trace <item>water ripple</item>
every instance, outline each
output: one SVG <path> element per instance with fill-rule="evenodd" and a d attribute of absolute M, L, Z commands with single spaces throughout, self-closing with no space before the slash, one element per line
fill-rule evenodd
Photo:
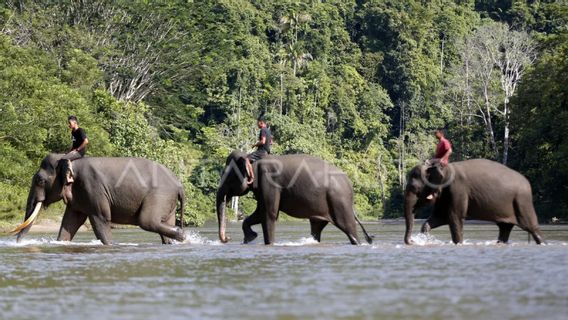
<path fill-rule="evenodd" d="M 453 245 L 448 230 L 434 230 L 430 236 L 412 235 L 416 246 L 403 245 L 404 226 L 371 224 L 366 228 L 376 236 L 374 245 L 351 246 L 344 234 L 331 227 L 325 229 L 321 244 L 309 237 L 309 223 L 279 223 L 274 247 L 262 245 L 262 236 L 252 245 L 242 245 L 238 238 L 227 244 L 218 242 L 216 226 L 186 230 L 187 241 L 169 246 L 161 245 L 158 235 L 134 229 L 113 230 L 115 246 L 104 246 L 90 233 L 80 233 L 73 242 L 59 242 L 54 240 L 55 235 L 31 234 L 21 243 L 16 243 L 14 238 L 0 238 L 0 309 L 4 319 L 40 318 L 45 319 L 154 319 L 158 317 L 170 319 L 352 319 L 409 318 L 526 319 L 530 318 L 563 319 L 568 312 L 568 278 L 566 272 L 568 234 L 553 228 L 543 230 L 549 246 L 538 246 L 526 243 L 526 232 L 513 232 L 510 245 L 496 244 L 497 229 L 486 226 L 468 226 L 465 232 L 467 240 L 460 246 Z M 229 230 L 235 238 L 241 236 L 239 224 L 231 224 Z"/>

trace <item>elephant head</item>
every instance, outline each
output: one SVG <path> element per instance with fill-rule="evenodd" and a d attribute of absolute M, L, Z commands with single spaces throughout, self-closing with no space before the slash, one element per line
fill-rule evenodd
<path fill-rule="evenodd" d="M 412 244 L 411 236 L 414 223 L 414 216 L 416 211 L 428 205 L 435 203 L 440 197 L 444 187 L 448 186 L 452 182 L 454 177 L 454 173 L 450 166 L 443 167 L 439 165 L 433 165 L 426 164 L 415 166 L 409 173 L 404 195 L 404 212 L 406 227 L 404 240 L 406 244 Z"/>
<path fill-rule="evenodd" d="M 249 191 L 254 180 L 254 175 L 253 168 L 248 158 L 246 153 L 234 151 L 228 156 L 221 178 L 216 197 L 216 205 L 219 227 L 219 237 L 222 243 L 229 242 L 230 238 L 226 236 L 226 215 L 225 211 L 227 198 L 228 199 L 234 196 L 240 196 L 245 194 Z"/>
<path fill-rule="evenodd" d="M 42 160 L 39 170 L 35 173 L 32 179 L 26 207 L 24 223 L 17 227 L 12 232 L 17 234 L 18 243 L 28 232 L 38 215 L 41 208 L 49 205 L 62 199 L 67 203 L 72 200 L 71 185 L 73 178 L 73 174 L 70 165 L 69 160 L 64 160 L 61 154 L 51 154 Z"/>

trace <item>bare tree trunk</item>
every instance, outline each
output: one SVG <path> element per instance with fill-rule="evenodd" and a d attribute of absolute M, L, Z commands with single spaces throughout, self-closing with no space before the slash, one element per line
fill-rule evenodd
<path fill-rule="evenodd" d="M 444 36 L 441 41 L 441 47 L 440 64 L 440 72 L 442 75 L 443 71 L 443 67 L 444 51 L 445 40 L 445 36 Z"/>
<path fill-rule="evenodd" d="M 284 81 L 284 77 L 283 70 L 280 74 L 280 93 L 279 110 L 281 116 L 283 113 L 283 99 Z"/>
<path fill-rule="evenodd" d="M 509 130 L 510 124 L 510 116 L 508 106 L 508 99 L 506 99 L 504 109 L 505 114 L 504 129 L 503 151 L 503 159 L 502 163 L 507 166 L 508 158 L 508 154 L 510 143 L 509 134 L 510 136 L 510 128 Z"/>
<path fill-rule="evenodd" d="M 231 208 L 233 209 L 235 217 L 235 221 L 238 221 L 239 215 L 239 197 L 237 196 L 233 196 L 231 200 Z"/>
<path fill-rule="evenodd" d="M 240 120 L 240 114 L 242 99 L 242 89 L 240 85 L 239 88 L 239 96 L 238 100 L 237 119 L 237 140 L 240 146 L 242 144 L 240 140 L 241 131 Z M 241 147 L 241 151 L 243 151 Z"/>
<path fill-rule="evenodd" d="M 386 212 L 386 201 L 385 188 L 384 183 L 385 185 L 384 172 L 382 162 L 382 154 L 379 154 L 377 161 L 377 176 L 379 183 L 380 190 L 381 194 L 381 198 L 383 210 L 383 216 Z"/>
<path fill-rule="evenodd" d="M 406 183 L 405 174 L 405 164 L 404 166 L 405 158 L 405 140 L 404 142 L 405 130 L 404 128 L 405 124 L 405 103 L 401 103 L 401 108 L 399 126 L 399 158 L 398 167 L 399 183 L 403 191 Z"/>
<path fill-rule="evenodd" d="M 486 86 L 484 89 L 485 109 L 486 109 L 484 114 L 487 134 L 488 134 L 490 141 L 490 142 L 496 161 L 499 157 L 499 152 L 497 148 L 494 131 L 492 123 L 491 114 L 491 106 L 489 98 L 488 88 Z"/>
<path fill-rule="evenodd" d="M 293 59 L 293 74 L 295 78 L 297 75 L 297 59 L 295 56 Z"/>
<path fill-rule="evenodd" d="M 470 77 L 470 61 L 469 56 L 466 56 L 465 63 L 465 74 L 466 80 L 465 78 L 466 102 L 467 110 L 468 114 L 470 114 L 472 109 L 471 106 L 471 89 L 469 75 Z"/>

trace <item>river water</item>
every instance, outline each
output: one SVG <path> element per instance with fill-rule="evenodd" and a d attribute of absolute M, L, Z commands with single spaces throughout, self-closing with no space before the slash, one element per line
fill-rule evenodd
<path fill-rule="evenodd" d="M 113 230 L 114 246 L 105 247 L 95 240 L 92 232 L 80 232 L 73 242 L 57 242 L 55 233 L 30 233 L 21 244 L 16 244 L 13 237 L 0 237 L 0 319 L 309 319 L 565 319 L 568 314 L 568 226 L 542 226 L 548 245 L 540 246 L 527 242 L 527 233 L 515 228 L 509 245 L 496 245 L 495 240 L 499 231 L 495 225 L 466 225 L 464 234 L 466 242 L 459 246 L 451 245 L 448 227 L 434 229 L 431 237 L 413 236 L 418 245 L 403 246 L 404 226 L 400 223 L 365 223 L 369 232 L 376 236 L 373 245 L 350 246 L 346 237 L 331 225 L 324 230 L 321 243 L 314 242 L 309 236 L 309 223 L 305 221 L 277 222 L 275 246 L 264 246 L 260 235 L 255 244 L 243 245 L 239 222 L 229 223 L 229 234 L 234 239 L 228 244 L 219 244 L 215 224 L 185 229 L 189 237 L 188 242 L 167 246 L 161 245 L 158 235 L 135 229 Z"/>

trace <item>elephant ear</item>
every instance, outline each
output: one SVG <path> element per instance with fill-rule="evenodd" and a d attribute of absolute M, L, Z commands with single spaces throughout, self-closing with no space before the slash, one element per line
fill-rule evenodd
<path fill-rule="evenodd" d="M 74 181 L 74 176 L 71 161 L 66 159 L 63 159 L 58 162 L 57 169 L 57 177 L 62 187 L 61 195 L 65 204 L 69 203 L 72 199 L 72 184 Z"/>
<path fill-rule="evenodd" d="M 66 159 L 63 159 L 58 162 L 57 169 L 57 175 L 59 178 L 62 185 L 66 185 L 70 184 L 74 182 L 74 175 L 71 161 Z"/>
<path fill-rule="evenodd" d="M 428 182 L 432 183 L 433 184 L 440 185 L 444 182 L 445 176 L 444 172 L 439 164 L 435 164 L 435 165 L 429 167 L 426 171 L 426 175 Z"/>

